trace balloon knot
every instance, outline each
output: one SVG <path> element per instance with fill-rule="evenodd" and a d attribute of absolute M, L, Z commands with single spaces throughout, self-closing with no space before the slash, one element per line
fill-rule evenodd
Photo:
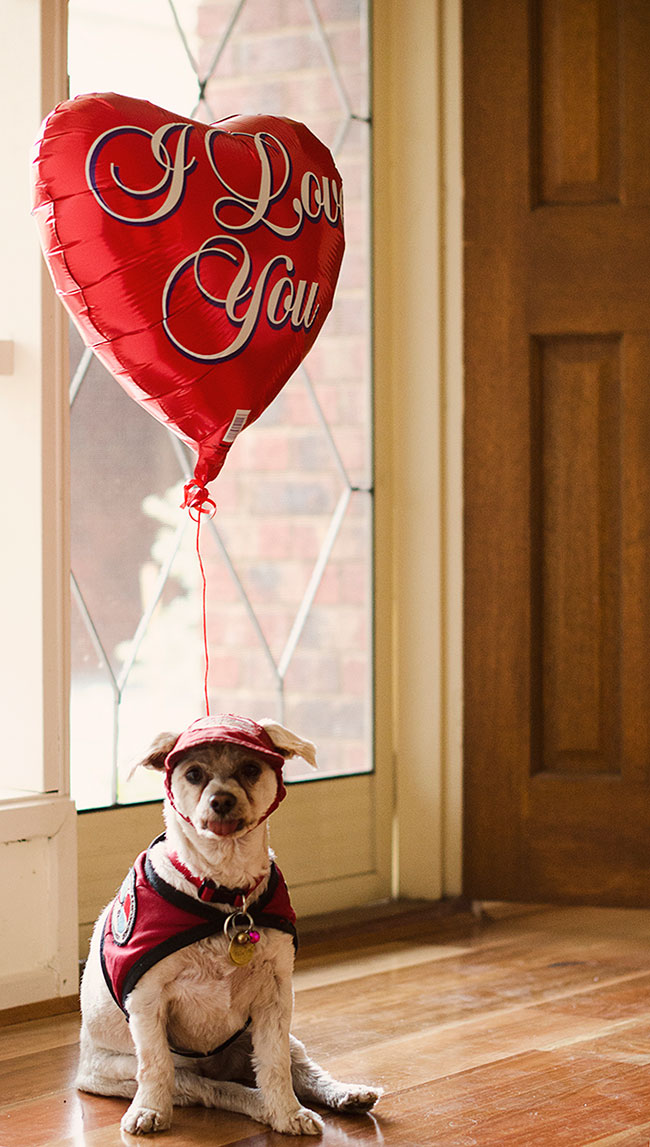
<path fill-rule="evenodd" d="M 182 508 L 187 508 L 193 520 L 198 521 L 200 515 L 204 514 L 212 518 L 216 512 L 217 508 L 216 504 L 209 494 L 207 488 L 195 479 L 193 479 L 184 485 L 184 500 L 182 504 Z"/>

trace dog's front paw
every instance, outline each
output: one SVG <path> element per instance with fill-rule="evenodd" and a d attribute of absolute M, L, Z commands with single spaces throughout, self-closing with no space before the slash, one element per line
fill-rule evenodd
<path fill-rule="evenodd" d="M 133 1135 L 144 1134 L 166 1130 L 171 1126 L 171 1112 L 165 1112 L 142 1106 L 132 1104 L 121 1120 L 121 1130 Z"/>
<path fill-rule="evenodd" d="M 274 1130 L 288 1135 L 320 1135 L 324 1129 L 324 1123 L 320 1116 L 307 1108 L 301 1107 L 285 1116 L 280 1115 L 272 1118 L 269 1121 Z"/>
<path fill-rule="evenodd" d="M 366 1085 L 342 1084 L 332 1104 L 338 1111 L 351 1114 L 367 1112 L 374 1106 L 383 1093 L 383 1088 L 374 1088 Z"/>

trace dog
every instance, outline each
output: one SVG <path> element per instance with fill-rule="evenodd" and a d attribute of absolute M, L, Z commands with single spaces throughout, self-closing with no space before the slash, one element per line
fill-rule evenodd
<path fill-rule="evenodd" d="M 337 1112 L 369 1112 L 381 1094 L 381 1089 L 339 1082 L 310 1059 L 301 1043 L 290 1032 L 293 1001 L 292 974 L 296 941 L 295 918 L 287 889 L 268 844 L 268 818 L 286 794 L 281 768 L 287 758 L 297 755 L 316 767 L 315 746 L 274 722 L 222 715 L 199 719 L 180 735 L 159 735 L 142 765 L 165 772 L 164 832 L 138 857 L 115 898 L 96 923 L 81 986 L 82 1025 L 77 1086 L 81 1091 L 132 1099 L 120 1125 L 125 1132 L 139 1134 L 165 1130 L 171 1126 L 173 1105 L 200 1105 L 239 1112 L 289 1135 L 319 1135 L 324 1126 L 321 1116 L 308 1107 L 311 1102 Z"/>

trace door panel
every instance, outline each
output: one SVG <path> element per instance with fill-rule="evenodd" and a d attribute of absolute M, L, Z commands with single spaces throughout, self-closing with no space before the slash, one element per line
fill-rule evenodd
<path fill-rule="evenodd" d="M 531 387 L 531 459 L 532 465 L 531 548 L 533 575 L 531 597 L 533 697 L 536 703 L 532 716 L 532 773 L 619 773 L 620 756 L 618 738 L 620 703 L 619 640 L 621 594 L 619 571 L 620 541 L 620 339 L 616 336 L 560 336 L 536 340 Z"/>
<path fill-rule="evenodd" d="M 466 891 L 473 896 L 645 904 L 650 898 L 650 167 L 647 61 L 650 56 L 650 6 L 638 0 L 539 0 L 526 6 L 515 0 L 467 0 L 464 10 L 466 234 L 465 621 Z"/>

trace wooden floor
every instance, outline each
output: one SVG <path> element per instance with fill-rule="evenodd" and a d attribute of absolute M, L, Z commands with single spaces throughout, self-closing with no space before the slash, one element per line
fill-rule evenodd
<path fill-rule="evenodd" d="M 391 1144 L 446 1147 L 587 1147 L 647 1147 L 650 1143 L 650 911 L 488 907 L 484 920 L 461 914 L 441 918 L 432 911 L 412 912 L 360 931 L 353 927 L 324 939 L 307 938 L 297 969 L 295 1031 L 336 1075 L 381 1083 L 387 1091 L 372 1116 L 350 1118 L 326 1117 L 325 1147 Z M 79 1024 L 78 1015 L 32 1021 L 0 1029 L 0 1147 L 109 1147 L 143 1142 L 120 1134 L 119 1123 L 126 1101 L 79 1095 L 73 1087 Z M 164 1147 L 237 1144 L 252 1147 L 275 1147 L 295 1141 L 269 1132 L 243 1117 L 199 1109 L 176 1109 L 174 1129 L 150 1140 Z"/>

